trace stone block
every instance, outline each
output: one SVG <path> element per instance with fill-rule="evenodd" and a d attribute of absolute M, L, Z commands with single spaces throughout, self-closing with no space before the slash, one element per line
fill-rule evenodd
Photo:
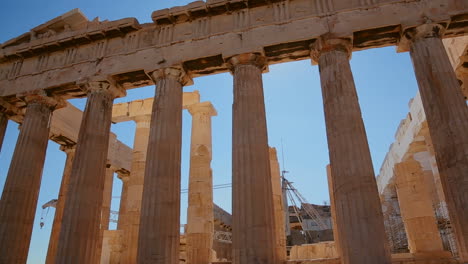
<path fill-rule="evenodd" d="M 320 242 L 322 243 L 300 245 L 298 246 L 293 246 L 290 253 L 290 260 L 317 259 L 322 259 L 337 258 L 339 257 L 336 250 L 335 243 L 333 242 Z"/>

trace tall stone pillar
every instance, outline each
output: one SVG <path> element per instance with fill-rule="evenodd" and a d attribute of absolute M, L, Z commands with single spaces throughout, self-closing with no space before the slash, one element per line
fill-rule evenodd
<path fill-rule="evenodd" d="M 46 264 L 54 264 L 57 252 L 59 235 L 63 218 L 64 206 L 68 191 L 72 166 L 75 155 L 76 145 L 75 144 L 71 145 L 64 145 L 59 148 L 65 152 L 67 156 L 58 197 L 52 229 L 49 242 L 46 260 Z"/>
<path fill-rule="evenodd" d="M 59 244 L 55 263 L 93 263 L 97 258 L 99 253 L 100 225 L 106 164 L 109 142 L 109 135 L 111 122 L 113 101 L 115 97 L 124 95 L 125 91 L 112 86 L 107 82 L 91 82 L 85 85 L 88 93 L 88 97 L 79 133 L 75 159 L 73 163 L 68 193 L 65 203 L 61 230 L 59 236 Z"/>
<path fill-rule="evenodd" d="M 121 261 L 121 263 L 136 263 L 137 259 L 138 239 L 140 220 L 141 203 L 142 199 L 144 175 L 150 129 L 151 116 L 148 115 L 135 118 L 136 128 L 133 151 L 131 169 L 131 175 L 127 183 L 127 193 L 126 198 L 122 197 L 122 202 L 125 203 L 125 213 L 119 216 L 119 228 L 123 233 L 122 245 L 123 251 Z M 121 217 L 123 222 L 120 222 Z"/>
<path fill-rule="evenodd" d="M 333 177 L 331 173 L 331 169 L 329 164 L 326 166 L 328 185 L 330 201 L 330 208 L 332 220 L 333 235 L 335 244 L 335 247 L 339 256 L 341 256 L 341 252 L 340 245 L 338 229 L 336 221 L 336 207 L 334 194 L 333 185 Z"/>
<path fill-rule="evenodd" d="M 128 184 L 130 179 L 129 174 L 116 172 L 118 177 L 122 182 L 122 186 L 120 203 L 119 208 L 119 216 L 118 220 L 117 227 L 118 230 L 122 230 L 122 227 L 126 226 L 126 222 L 125 224 L 127 212 L 128 191 Z"/>
<path fill-rule="evenodd" d="M 256 54 L 243 54 L 228 59 L 234 80 L 233 127 L 232 165 L 233 191 L 233 263 L 238 264 L 250 263 L 267 264 L 274 264 L 279 263 L 276 248 L 276 236 L 273 202 L 266 119 L 263 90 L 262 73 L 267 65 L 266 58 Z"/>
<path fill-rule="evenodd" d="M 140 223 L 137 264 L 179 264 L 180 224 L 181 147 L 182 133 L 182 87 L 191 80 L 182 70 L 174 68 L 161 69 L 151 73 L 152 78 L 157 85 L 155 98 L 153 106 L 144 181 Z"/>
<path fill-rule="evenodd" d="M 113 184 L 114 176 L 114 168 L 112 168 L 112 166 L 108 164 L 106 169 L 105 172 L 105 178 L 102 203 L 100 221 L 100 229 L 103 230 L 109 230 L 110 214 L 111 209 L 112 193 Z"/>
<path fill-rule="evenodd" d="M 96 259 L 96 263 L 98 263 L 103 253 L 103 245 L 104 231 L 109 230 L 110 216 L 112 196 L 112 191 L 114 176 L 114 170 L 109 163 L 107 164 L 105 172 L 105 179 L 104 186 L 102 194 L 103 194 L 101 210 L 100 215 L 100 222 L 99 239 L 97 245 L 97 250 Z M 116 140 L 115 134 L 111 133 L 111 139 Z"/>
<path fill-rule="evenodd" d="M 26 111 L 10 166 L 0 202 L 0 263 L 26 263 L 30 242 L 43 168 L 45 159 L 50 127 L 50 122 L 52 111 L 57 108 L 59 102 L 52 98 L 45 96 L 45 92 L 40 94 L 28 95 L 24 98 L 27 104 Z"/>
<path fill-rule="evenodd" d="M 122 182 L 121 198 L 120 200 L 119 213 L 117 225 L 117 230 L 108 230 L 103 233 L 103 245 L 108 242 L 109 254 L 109 264 L 126 263 L 121 261 L 123 257 L 123 243 L 122 239 L 124 231 L 124 228 L 128 226 L 125 221 L 126 221 L 127 217 L 126 218 L 127 213 L 126 209 L 127 207 L 128 193 L 128 183 L 130 179 L 128 172 L 119 170 L 120 171 L 116 171 L 118 177 Z M 105 258 L 103 250 L 102 250 L 101 259 Z"/>
<path fill-rule="evenodd" d="M 212 255 L 214 226 L 213 203 L 213 189 L 211 163 L 212 157 L 211 117 L 218 114 L 210 102 L 204 102 L 189 106 L 188 109 L 192 116 L 192 128 L 190 158 L 189 187 L 187 216 L 186 237 L 187 245 L 186 247 L 188 264 L 201 264 L 210 263 L 212 259 Z"/>
<path fill-rule="evenodd" d="M 425 24 L 406 31 L 404 35 L 409 47 L 425 113 L 436 156 L 437 164 L 445 195 L 452 226 L 453 226 L 457 240 L 460 257 L 463 261 L 468 262 L 468 182 L 467 178 L 468 164 L 468 107 L 461 91 L 460 86 L 441 39 L 444 29 L 441 25 L 433 24 Z"/>
<path fill-rule="evenodd" d="M 0 108 L 0 153 L 1 151 L 3 142 L 7 126 L 8 122 L 8 118 L 6 114 L 1 111 L 1 106 Z"/>
<path fill-rule="evenodd" d="M 383 222 L 383 218 L 375 176 L 365 130 L 349 60 L 351 55 L 352 45 L 348 40 L 319 38 L 313 46 L 312 53 L 313 60 L 319 64 L 321 82 L 330 159 L 331 175 L 333 175 L 333 190 L 336 207 L 336 224 L 338 230 L 342 261 L 343 264 L 391 264 L 391 259 Z M 366 253 L 362 254 L 362 249 L 366 249 Z"/>
<path fill-rule="evenodd" d="M 421 168 L 420 164 L 411 157 L 409 160 L 396 164 L 394 169 L 396 178 L 396 188 L 402 217 L 405 227 L 408 239 L 409 248 L 411 253 L 438 253 L 443 251 L 442 241 L 439 233 L 428 187 Z"/>
<path fill-rule="evenodd" d="M 282 263 L 286 260 L 286 248 L 285 215 L 283 199 L 287 197 L 283 197 L 282 182 L 280 171 L 280 168 L 277 156 L 277 152 L 275 148 L 269 147 L 269 154 L 270 164 L 272 187 L 273 203 L 275 222 L 275 227 L 277 235 L 276 240 L 276 247 L 278 259 L 279 262 Z"/>

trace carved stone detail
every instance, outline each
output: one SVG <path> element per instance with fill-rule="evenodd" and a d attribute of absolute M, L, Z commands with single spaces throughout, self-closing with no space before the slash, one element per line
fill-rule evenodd
<path fill-rule="evenodd" d="M 161 79 L 167 78 L 174 79 L 178 82 L 184 86 L 192 85 L 193 84 L 193 80 L 192 79 L 182 68 L 178 67 L 170 67 L 168 68 L 160 69 L 153 71 L 149 73 L 150 77 L 152 78 L 154 83 L 156 83 Z"/>
<path fill-rule="evenodd" d="M 80 84 L 80 87 L 88 93 L 108 93 L 114 98 L 124 97 L 126 95 L 126 91 L 123 88 L 113 85 L 107 81 L 91 81 Z"/>
<path fill-rule="evenodd" d="M 330 36 L 325 35 L 317 39 L 311 46 L 311 52 L 310 54 L 314 65 L 317 65 L 321 54 L 326 52 L 331 51 L 337 50 L 342 51 L 348 54 L 348 59 L 352 58 L 351 57 L 352 51 L 352 43 L 350 39 L 338 38 L 334 38 Z"/>
<path fill-rule="evenodd" d="M 445 26 L 441 24 L 426 23 L 419 26 L 415 27 L 408 28 L 403 31 L 398 48 L 398 52 L 405 52 L 410 50 L 411 43 L 427 38 L 431 38 L 435 37 L 440 38 L 444 35 L 445 31 Z"/>
<path fill-rule="evenodd" d="M 266 70 L 268 66 L 267 58 L 257 53 L 247 53 L 243 54 L 237 55 L 227 59 L 227 67 L 229 68 L 231 72 L 234 72 L 235 66 L 240 65 L 252 65 L 258 67 L 262 72 L 266 71 Z"/>

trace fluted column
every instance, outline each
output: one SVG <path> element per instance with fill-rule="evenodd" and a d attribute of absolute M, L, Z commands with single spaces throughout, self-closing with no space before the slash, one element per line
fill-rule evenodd
<path fill-rule="evenodd" d="M 74 144 L 72 145 L 64 145 L 60 147 L 60 150 L 64 151 L 67 156 L 58 197 L 53 224 L 51 233 L 49 243 L 46 260 L 46 264 L 55 264 L 55 258 L 57 253 L 58 241 L 60 231 L 63 217 L 64 206 L 68 191 L 72 166 L 75 155 L 76 145 Z"/>
<path fill-rule="evenodd" d="M 186 236 L 187 244 L 187 264 L 203 264 L 210 263 L 212 259 L 213 238 L 214 228 L 213 201 L 213 189 L 211 163 L 212 155 L 211 117 L 218 114 L 210 102 L 204 102 L 191 105 L 188 109 L 192 116 L 192 126 L 190 158 L 189 186 L 187 216 Z"/>
<path fill-rule="evenodd" d="M 190 81 L 188 77 L 181 69 L 171 68 L 160 70 L 150 73 L 157 86 L 153 106 L 145 172 L 139 232 L 138 254 L 137 263 L 142 264 L 179 264 L 180 222 L 181 150 L 182 130 L 182 87 Z"/>
<path fill-rule="evenodd" d="M 233 217 L 233 263 L 238 264 L 254 263 L 263 264 L 277 264 L 277 260 L 275 223 L 272 194 L 271 176 L 263 89 L 262 72 L 267 67 L 266 58 L 256 54 L 243 54 L 231 58 L 229 62 L 234 81 L 233 124 L 233 153 L 232 157 L 233 197 L 232 205 Z"/>
<path fill-rule="evenodd" d="M 461 259 L 466 262 L 468 258 L 468 184 L 467 176 L 468 166 L 468 109 L 457 79 L 441 39 L 444 29 L 441 25 L 433 24 L 425 24 L 406 31 L 403 40 L 409 42 L 409 48 L 429 129 L 436 156 L 437 164 L 445 195 L 452 226 L 454 230 Z"/>
<path fill-rule="evenodd" d="M 352 45 L 348 40 L 319 38 L 312 47 L 312 57 L 319 65 L 330 159 L 331 175 L 333 175 L 333 190 L 336 207 L 336 221 L 343 264 L 389 264 L 391 260 L 383 222 L 383 217 L 368 143 L 349 60 L 351 53 Z M 366 253 L 362 254 L 362 249 L 366 249 Z"/>
<path fill-rule="evenodd" d="M 126 226 L 126 222 L 125 224 L 127 211 L 128 189 L 128 184 L 130 179 L 129 174 L 124 174 L 117 172 L 118 176 L 118 177 L 122 182 L 122 186 L 120 203 L 119 208 L 119 216 L 118 220 L 117 227 L 118 230 L 122 230 L 122 227 Z"/>
<path fill-rule="evenodd" d="M 328 186 L 330 201 L 330 209 L 332 221 L 333 234 L 335 246 L 337 252 L 340 257 L 341 255 L 341 250 L 340 246 L 338 229 L 336 221 L 336 208 L 334 192 L 333 187 L 333 177 L 331 173 L 331 169 L 329 164 L 326 167 L 327 174 Z"/>
<path fill-rule="evenodd" d="M 283 198 L 284 200 L 287 197 L 283 197 L 282 182 L 279 163 L 278 161 L 276 148 L 269 147 L 269 154 L 272 185 L 273 205 L 275 221 L 275 228 L 277 236 L 276 239 L 276 247 L 278 259 L 279 262 L 282 263 L 286 260 L 286 243 L 285 220 L 285 214 Z"/>
<path fill-rule="evenodd" d="M 52 111 L 58 107 L 59 101 L 47 96 L 42 91 L 38 94 L 31 94 L 24 97 L 27 104 L 26 111 L 10 166 L 0 202 L 0 263 L 26 263 L 30 242 L 37 202 L 48 141 L 50 126 L 50 122 Z"/>
<path fill-rule="evenodd" d="M 429 189 L 423 174 L 420 164 L 412 158 L 408 160 L 395 165 L 396 187 L 402 217 L 408 239 L 409 248 L 411 253 L 422 253 L 439 252 L 443 251 L 442 241 L 438 230 L 437 223 L 432 205 Z"/>
<path fill-rule="evenodd" d="M 79 133 L 75 159 L 72 166 L 68 196 L 65 202 L 62 226 L 59 237 L 59 245 L 56 260 L 57 264 L 65 263 L 69 264 L 93 263 L 99 253 L 100 224 L 106 164 L 109 142 L 109 136 L 111 121 L 113 101 L 115 97 L 124 95 L 125 91 L 112 86 L 106 82 L 90 82 L 84 86 L 88 93 L 88 97 Z"/>
<path fill-rule="evenodd" d="M 140 222 L 141 203 L 142 199 L 144 175 L 145 171 L 145 165 L 147 153 L 150 127 L 151 116 L 146 115 L 135 118 L 136 128 L 133 150 L 131 169 L 131 176 L 126 184 L 127 192 L 126 198 L 122 197 L 122 202 L 125 203 L 125 213 L 120 215 L 119 214 L 119 229 L 123 231 L 122 247 L 123 249 L 121 263 L 136 263 L 137 259 L 138 237 Z M 123 222 L 120 222 L 121 217 Z"/>
<path fill-rule="evenodd" d="M 100 230 L 99 239 L 97 245 L 96 264 L 102 259 L 103 252 L 103 248 L 107 245 L 104 245 L 104 232 L 109 229 L 111 205 L 112 197 L 112 191 L 114 176 L 114 168 L 109 164 L 107 164 L 105 172 L 105 179 L 103 192 L 102 204 L 100 216 Z M 116 140 L 116 135 L 111 132 L 110 140 Z"/>
<path fill-rule="evenodd" d="M 108 166 L 105 171 L 105 179 L 103 193 L 103 198 L 102 203 L 101 214 L 100 219 L 101 217 L 100 226 L 101 230 L 109 230 L 110 214 L 110 209 L 112 197 L 112 191 L 114 175 L 114 170 L 111 165 L 106 165 Z"/>
<path fill-rule="evenodd" d="M 124 229 L 128 225 L 125 223 L 126 219 L 127 211 L 126 213 L 128 194 L 128 183 L 130 178 L 128 173 L 124 171 L 116 171 L 118 177 L 122 182 L 121 196 L 119 209 L 118 213 L 117 230 L 108 231 L 103 233 L 103 241 L 102 254 L 101 261 L 104 257 L 104 243 L 108 242 L 109 254 L 109 263 L 111 264 L 122 263 L 126 262 L 121 262 L 122 258 L 123 248 L 124 243 L 122 239 Z M 112 234 L 112 238 L 107 238 L 110 234 Z"/>
<path fill-rule="evenodd" d="M 1 111 L 1 106 L 0 109 L 0 153 L 1 151 L 3 142 L 7 126 L 8 122 L 8 118 L 6 114 L 5 113 Z"/>

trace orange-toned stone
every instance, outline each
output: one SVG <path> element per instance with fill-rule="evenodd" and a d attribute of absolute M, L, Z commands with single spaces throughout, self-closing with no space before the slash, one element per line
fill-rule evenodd
<path fill-rule="evenodd" d="M 349 60 L 352 44 L 346 40 L 324 38 L 317 41 L 312 48 L 312 57 L 319 65 L 330 159 L 331 175 L 333 175 L 333 191 L 336 207 L 336 225 L 338 230 L 341 255 L 343 264 L 389 264 L 391 260 L 388 243 L 385 232 L 381 207 L 370 152 Z M 366 249 L 366 254 L 362 254 L 362 249 Z"/>
<path fill-rule="evenodd" d="M 186 255 L 188 264 L 203 264 L 211 262 L 213 258 L 213 240 L 214 226 L 213 203 L 213 189 L 211 163 L 212 155 L 211 117 L 218 114 L 210 102 L 203 102 L 191 105 L 188 109 L 192 116 L 192 129 L 190 159 L 190 167 L 189 186 L 186 233 Z"/>
<path fill-rule="evenodd" d="M 230 59 L 231 71 L 234 78 L 233 127 L 233 162 L 232 166 L 233 188 L 233 204 L 232 208 L 233 216 L 233 263 L 238 264 L 252 263 L 265 264 L 278 264 L 278 258 L 276 248 L 275 220 L 274 215 L 270 165 L 269 159 L 267 131 L 262 78 L 262 72 L 266 67 L 265 58 L 256 54 L 243 54 Z"/>
<path fill-rule="evenodd" d="M 48 252 L 47 250 L 46 264 L 55 264 L 55 259 L 57 252 L 59 235 L 61 227 L 63 216 L 65 200 L 66 200 L 69 186 L 70 178 L 71 171 L 76 149 L 76 145 L 69 146 L 61 146 L 61 150 L 65 152 L 67 156 L 61 184 L 55 212 L 55 214 L 51 234 L 49 241 Z"/>
<path fill-rule="evenodd" d="M 182 121 L 182 87 L 191 80 L 182 70 L 173 68 L 155 71 L 151 75 L 157 85 L 156 96 L 153 106 L 145 171 L 140 221 L 137 264 L 179 264 L 180 197 Z"/>
<path fill-rule="evenodd" d="M 438 170 L 445 195 L 452 226 L 455 232 L 459 254 L 462 261 L 468 262 L 468 181 L 466 175 L 468 168 L 468 157 L 467 153 L 468 145 L 468 109 L 458 81 L 441 39 L 444 30 L 443 26 L 436 24 L 426 24 L 406 31 L 405 35 L 409 41 L 410 51 L 425 113 L 436 157 Z"/>
<path fill-rule="evenodd" d="M 45 96 L 45 92 L 40 94 L 28 95 L 24 98 L 27 104 L 26 111 L 10 166 L 0 202 L 0 263 L 26 263 L 34 220 L 47 146 L 50 127 L 50 120 L 52 112 L 57 106 L 57 101 L 52 98 Z"/>
<path fill-rule="evenodd" d="M 59 238 L 59 246 L 57 252 L 56 263 L 94 263 L 100 253 L 99 249 L 101 210 L 102 206 L 106 164 L 109 142 L 109 136 L 112 113 L 112 104 L 115 97 L 122 95 L 122 91 L 118 90 L 106 82 L 91 82 L 86 85 L 88 92 L 88 98 L 80 129 L 75 157 L 72 167 L 68 196 L 65 203 L 63 218 Z"/>

